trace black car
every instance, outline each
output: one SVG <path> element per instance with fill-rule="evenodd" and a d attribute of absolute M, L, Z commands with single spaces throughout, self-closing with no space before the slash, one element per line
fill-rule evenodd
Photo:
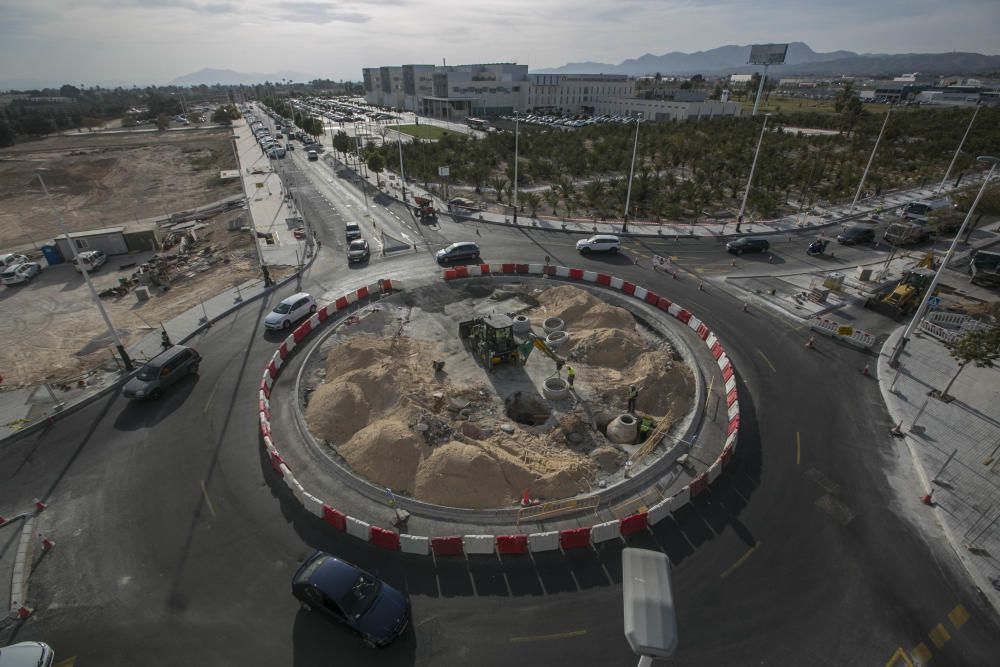
<path fill-rule="evenodd" d="M 368 242 L 363 239 L 351 240 L 347 253 L 349 263 L 360 262 L 367 262 L 370 258 L 370 248 Z"/>
<path fill-rule="evenodd" d="M 437 251 L 435 255 L 438 262 L 442 264 L 453 261 L 464 260 L 477 260 L 480 256 L 480 248 L 476 243 L 470 242 L 458 242 Z"/>
<path fill-rule="evenodd" d="M 726 247 L 729 252 L 737 255 L 741 255 L 746 252 L 765 252 L 769 250 L 770 245 L 767 239 L 758 237 L 741 237 L 727 243 Z"/>
<path fill-rule="evenodd" d="M 292 586 L 293 594 L 307 611 L 316 611 L 345 624 L 360 634 L 368 644 L 379 647 L 388 645 L 403 633 L 410 621 L 411 609 L 409 601 L 401 592 L 360 568 L 321 551 L 317 551 L 303 563 L 293 577 Z"/>
<path fill-rule="evenodd" d="M 844 245 L 853 245 L 858 243 L 875 242 L 875 232 L 873 227 L 867 226 L 853 226 L 846 229 L 836 237 L 837 241 Z"/>

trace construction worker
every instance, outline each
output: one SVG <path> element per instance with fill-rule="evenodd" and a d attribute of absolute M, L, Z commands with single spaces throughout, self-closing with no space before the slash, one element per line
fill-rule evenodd
<path fill-rule="evenodd" d="M 166 350 L 172 347 L 172 343 L 165 329 L 161 331 L 161 347 Z"/>
<path fill-rule="evenodd" d="M 627 411 L 634 414 L 638 392 L 638 388 L 634 385 L 629 385 L 628 396 L 628 406 Z"/>
<path fill-rule="evenodd" d="M 573 389 L 575 378 L 575 369 L 571 366 L 567 366 L 567 379 L 569 387 Z"/>

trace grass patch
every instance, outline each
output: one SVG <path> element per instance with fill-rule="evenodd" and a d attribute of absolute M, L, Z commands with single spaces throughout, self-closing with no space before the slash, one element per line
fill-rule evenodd
<path fill-rule="evenodd" d="M 397 128 L 402 133 L 419 138 L 424 139 L 438 140 L 445 135 L 453 132 L 437 126 L 429 125 L 402 125 Z"/>
<path fill-rule="evenodd" d="M 819 100 L 787 97 L 777 97 L 773 95 L 766 101 L 762 103 L 758 113 L 794 113 L 799 112 L 812 113 L 835 114 L 834 101 L 823 99 Z M 869 112 L 876 113 L 884 112 L 889 106 L 878 104 L 865 104 L 864 109 Z M 752 112 L 753 100 L 741 102 L 744 112 Z"/>

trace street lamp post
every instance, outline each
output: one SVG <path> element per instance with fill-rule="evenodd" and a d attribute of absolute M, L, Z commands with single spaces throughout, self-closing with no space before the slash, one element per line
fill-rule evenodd
<path fill-rule="evenodd" d="M 631 161 L 630 172 L 627 188 L 625 207 L 623 218 L 622 234 L 629 233 L 627 227 L 630 203 L 630 197 L 634 172 L 640 123 L 640 119 L 637 115 L 636 120 L 636 130 Z"/>
<path fill-rule="evenodd" d="M 979 110 L 981 106 L 977 105 L 964 135 L 958 147 L 938 188 L 938 192 L 943 190 L 965 142 L 970 132 Z"/>
<path fill-rule="evenodd" d="M 891 113 L 891 108 L 887 113 L 879 134 L 876 141 L 869 159 L 858 186 L 855 196 L 849 209 L 848 215 L 852 214 L 859 198 L 882 137 L 884 133 Z"/>
<path fill-rule="evenodd" d="M 518 129 L 519 125 L 518 120 L 519 116 L 515 110 L 514 114 L 515 126 L 515 149 L 514 172 L 513 205 L 513 224 L 517 226 L 518 220 L 518 135 Z"/>
<path fill-rule="evenodd" d="M 72 252 L 74 259 L 80 268 L 86 284 L 96 305 L 113 340 L 126 370 L 130 372 L 134 370 L 134 366 L 107 313 L 93 285 L 89 275 L 89 270 L 80 263 L 76 246 L 70 238 L 65 222 L 55 205 L 42 177 L 41 173 L 46 168 L 36 168 L 35 172 L 40 184 L 59 225 L 65 239 Z"/>
<path fill-rule="evenodd" d="M 738 216 L 737 221 L 736 232 L 740 234 L 742 221 L 744 215 L 753 178 L 767 124 L 770 114 L 764 114 L 764 120 L 758 142 L 756 147 L 753 161 Z"/>
<path fill-rule="evenodd" d="M 899 360 L 915 328 L 926 312 L 929 300 L 933 295 L 942 273 L 949 262 L 962 235 L 973 216 L 975 210 L 987 187 L 995 171 L 1000 158 L 992 156 L 979 156 L 977 160 L 992 164 L 984 181 L 960 228 L 957 232 L 945 256 L 941 262 L 914 315 L 892 352 L 889 363 L 892 368 L 899 366 Z"/>
<path fill-rule="evenodd" d="M 397 135 L 397 143 L 399 151 L 400 167 L 400 174 L 402 201 L 406 203 L 405 177 L 403 159 L 400 125 L 399 118 L 397 117 L 396 129 Z"/>

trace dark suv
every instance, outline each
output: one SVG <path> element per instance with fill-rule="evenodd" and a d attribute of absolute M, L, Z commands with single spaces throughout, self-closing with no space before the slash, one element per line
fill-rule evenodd
<path fill-rule="evenodd" d="M 480 256 L 480 249 L 476 243 L 470 242 L 458 242 L 440 250 L 435 254 L 437 261 L 442 264 L 453 261 L 466 260 L 477 260 Z"/>
<path fill-rule="evenodd" d="M 867 226 L 853 226 L 847 228 L 835 237 L 840 244 L 847 245 L 852 245 L 860 243 L 874 242 L 875 238 L 875 232 L 873 227 Z"/>
<path fill-rule="evenodd" d="M 201 358 L 198 352 L 192 348 L 181 345 L 175 345 L 149 360 L 124 386 L 122 392 L 127 399 L 158 399 L 163 391 L 188 375 L 197 374 Z"/>
<path fill-rule="evenodd" d="M 765 252 L 769 250 L 770 245 L 767 239 L 758 237 L 741 237 L 727 243 L 726 247 L 729 252 L 737 255 L 741 255 L 746 252 Z"/>

